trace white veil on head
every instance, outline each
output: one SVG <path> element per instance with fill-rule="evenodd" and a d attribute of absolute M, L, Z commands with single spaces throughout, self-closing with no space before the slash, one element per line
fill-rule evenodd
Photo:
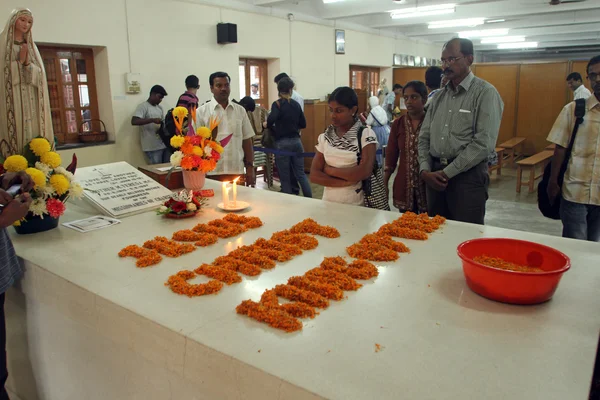
<path fill-rule="evenodd" d="M 13 70 L 12 66 L 13 48 L 15 37 L 14 33 L 15 23 L 20 16 L 25 15 L 32 16 L 31 10 L 24 8 L 19 8 L 12 11 L 4 28 L 0 35 L 0 71 L 1 75 L 0 88 L 0 151 L 3 158 L 15 154 L 21 154 L 24 147 L 31 138 L 26 138 L 23 131 L 18 129 L 24 125 L 17 122 L 18 115 L 24 115 L 20 112 L 15 112 L 16 108 L 22 106 L 15 104 Z M 24 38 L 27 44 L 30 63 L 42 70 L 38 89 L 37 114 L 39 130 L 35 136 L 42 136 L 49 140 L 52 147 L 54 147 L 54 138 L 47 81 L 46 75 L 42 58 L 32 36 L 32 27 Z"/>

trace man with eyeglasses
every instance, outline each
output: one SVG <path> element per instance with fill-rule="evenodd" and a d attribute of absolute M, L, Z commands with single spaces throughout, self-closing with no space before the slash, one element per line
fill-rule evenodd
<path fill-rule="evenodd" d="M 151 88 L 149 98 L 137 107 L 131 120 L 131 124 L 135 126 L 140 126 L 141 134 L 141 146 L 148 159 L 150 164 L 155 164 L 166 163 L 170 161 L 170 152 L 165 145 L 159 135 L 159 130 L 164 118 L 164 112 L 160 104 L 167 93 L 165 89 L 160 85 L 156 85 Z"/>
<path fill-rule="evenodd" d="M 586 71 L 593 93 L 585 102 L 585 116 L 576 133 L 572 151 L 564 177 L 562 188 L 558 185 L 559 172 L 566 155 L 575 123 L 575 102 L 566 105 L 558 117 L 548 137 L 548 141 L 556 144 L 548 190 L 548 196 L 552 202 L 562 193 L 560 205 L 560 215 L 563 226 L 563 237 L 589 241 L 600 242 L 600 56 L 596 56 L 589 61 Z"/>
<path fill-rule="evenodd" d="M 428 211 L 430 215 L 441 215 L 452 220 L 480 224 L 484 224 L 485 210 L 488 193 L 489 178 L 488 171 L 488 157 L 494 150 L 498 135 L 504 105 L 498 91 L 489 83 L 475 76 L 470 68 L 474 60 L 473 43 L 467 39 L 453 39 L 445 44 L 442 51 L 442 65 L 444 73 L 449 83 L 435 95 L 430 105 L 421 129 L 419 139 L 419 157 L 421 176 L 426 183 Z"/>

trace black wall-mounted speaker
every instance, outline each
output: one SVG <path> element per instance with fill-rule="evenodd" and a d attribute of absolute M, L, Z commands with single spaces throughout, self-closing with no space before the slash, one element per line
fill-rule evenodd
<path fill-rule="evenodd" d="M 237 25 L 230 23 L 219 23 L 217 26 L 217 40 L 218 44 L 226 44 L 237 43 Z"/>

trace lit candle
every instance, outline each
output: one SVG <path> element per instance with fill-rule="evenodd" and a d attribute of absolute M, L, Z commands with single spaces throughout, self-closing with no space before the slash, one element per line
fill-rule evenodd
<path fill-rule="evenodd" d="M 227 182 L 223 182 L 222 185 L 222 197 L 223 207 L 226 208 L 228 207 L 229 199 L 227 184 Z"/>
<path fill-rule="evenodd" d="M 233 207 L 236 208 L 237 208 L 237 182 L 239 179 L 239 177 L 233 180 Z"/>

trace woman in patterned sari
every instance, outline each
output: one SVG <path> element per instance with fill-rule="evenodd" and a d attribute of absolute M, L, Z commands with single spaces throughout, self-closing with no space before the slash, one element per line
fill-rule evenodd
<path fill-rule="evenodd" d="M 4 29 L 0 34 L 0 65 L 2 80 L 0 84 L 0 153 L 4 158 L 14 154 L 20 154 L 27 143 L 32 139 L 40 136 L 45 137 L 54 147 L 54 138 L 50 107 L 47 81 L 43 62 L 37 47 L 33 40 L 31 30 L 33 23 L 33 16 L 28 9 L 21 8 L 13 11 L 8 20 Z"/>
<path fill-rule="evenodd" d="M 388 189 L 390 178 L 397 166 L 397 172 L 393 185 L 393 205 L 402 212 L 410 211 L 420 213 L 427 212 L 425 184 L 420 178 L 418 155 L 418 139 L 422 122 L 425 116 L 424 107 L 427 101 L 427 89 L 424 83 L 419 81 L 410 81 L 403 89 L 403 96 L 408 112 L 393 123 L 386 151 L 384 174 L 384 181 Z"/>

